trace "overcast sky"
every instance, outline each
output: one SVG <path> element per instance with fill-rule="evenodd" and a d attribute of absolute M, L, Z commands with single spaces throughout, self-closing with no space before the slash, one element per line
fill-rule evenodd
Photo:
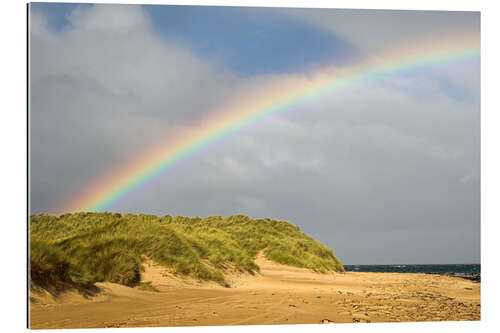
<path fill-rule="evenodd" d="M 254 218 L 265 217 L 288 220 L 331 248 L 344 264 L 448 263 L 479 263 L 480 254 L 480 65 L 477 59 L 389 77 L 381 81 L 364 84 L 264 120 L 200 152 L 112 206 L 112 211 L 197 216 L 244 214 Z M 456 12 L 236 8 L 164 6 L 35 4 L 31 5 L 31 214 L 56 213 L 69 199 L 78 197 L 87 186 L 122 167 L 178 129 L 196 126 L 236 94 L 267 81 L 305 74 L 322 66 L 349 66 L 397 45 L 425 39 L 472 33 L 479 39 L 480 13 Z"/>

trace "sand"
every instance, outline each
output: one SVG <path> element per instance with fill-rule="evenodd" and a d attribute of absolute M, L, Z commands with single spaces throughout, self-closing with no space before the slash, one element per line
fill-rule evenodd
<path fill-rule="evenodd" d="M 419 321 L 480 320 L 480 284 L 460 278 L 427 274 L 377 273 L 350 272 L 344 273 L 318 274 L 307 270 L 277 264 L 258 256 L 257 263 L 261 268 L 261 273 L 253 276 L 234 271 L 227 276 L 232 288 L 224 288 L 214 283 L 204 283 L 190 279 L 175 277 L 162 267 L 150 262 L 145 265 L 144 281 L 150 281 L 159 291 L 146 291 L 110 283 L 97 283 L 100 291 L 92 296 L 84 297 L 74 291 L 65 293 L 55 298 L 49 295 L 32 293 L 33 300 L 30 304 L 30 328 L 83 328 L 108 327 L 189 326 L 228 325 L 378 322 Z"/>

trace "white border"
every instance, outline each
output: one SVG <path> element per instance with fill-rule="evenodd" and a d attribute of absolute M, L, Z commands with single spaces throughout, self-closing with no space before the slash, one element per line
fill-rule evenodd
<path fill-rule="evenodd" d="M 272 0 L 198 1 L 194 0 L 186 1 L 117 1 L 91 1 L 99 3 L 182 4 L 206 5 L 316 7 L 325 8 L 349 8 L 481 11 L 481 36 L 482 40 L 481 61 L 481 125 L 482 156 L 481 161 L 481 195 L 482 237 L 481 241 L 482 285 L 482 322 L 413 323 L 321 325 L 251 326 L 238 326 L 190 328 L 124 329 L 119 331 L 144 332 L 148 331 L 191 332 L 252 332 L 256 330 L 272 330 L 278 332 L 301 332 L 305 330 L 367 331 L 371 332 L 436 330 L 452 332 L 467 330 L 494 329 L 499 311 L 497 299 L 500 295 L 497 276 L 499 276 L 498 241 L 500 233 L 498 212 L 496 208 L 499 204 L 500 167 L 499 150 L 499 114 L 497 109 L 499 66 L 500 58 L 498 43 L 499 19 L 496 1 L 434 0 L 407 1 L 389 0 L 282 1 Z M 2 1 L 1 9 L 2 76 L 1 145 L 1 164 L 2 185 L 0 202 L 2 206 L 2 238 L 1 243 L 2 265 L 1 284 L 3 291 L 1 305 L 2 329 L 7 332 L 25 330 L 26 320 L 26 123 L 26 9 L 23 1 Z M 76 332 L 72 330 L 59 330 L 56 332 Z M 92 330 L 80 330 L 78 332 L 96 332 Z M 55 0 L 51 2 L 69 2 Z"/>

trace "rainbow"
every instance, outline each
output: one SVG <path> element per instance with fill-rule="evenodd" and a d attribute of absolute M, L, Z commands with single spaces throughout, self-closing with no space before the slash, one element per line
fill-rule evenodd
<path fill-rule="evenodd" d="M 288 75 L 283 78 L 274 78 L 265 83 L 261 82 L 257 87 L 238 94 L 222 108 L 210 112 L 211 116 L 189 130 L 172 135 L 155 149 L 135 159 L 122 169 L 90 186 L 74 200 L 64 207 L 60 212 L 91 211 L 102 211 L 107 209 L 118 201 L 191 156 L 226 137 L 270 116 L 282 113 L 311 101 L 343 91 L 348 88 L 376 81 L 395 75 L 433 67 L 438 65 L 464 61 L 470 59 L 478 59 L 480 55 L 480 43 L 477 35 L 463 35 L 450 38 L 426 41 L 393 49 L 350 66 L 339 68 L 332 66 L 323 68 L 307 75 Z"/>

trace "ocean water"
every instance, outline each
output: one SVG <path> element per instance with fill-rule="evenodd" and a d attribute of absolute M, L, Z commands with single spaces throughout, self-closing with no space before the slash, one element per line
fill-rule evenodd
<path fill-rule="evenodd" d="M 480 264 L 453 264 L 429 265 L 425 264 L 415 265 L 409 265 L 402 264 L 398 265 L 344 265 L 345 271 L 370 272 L 386 272 L 409 273 L 418 273 L 441 274 L 463 274 L 467 275 L 472 274 L 480 274 Z"/>

